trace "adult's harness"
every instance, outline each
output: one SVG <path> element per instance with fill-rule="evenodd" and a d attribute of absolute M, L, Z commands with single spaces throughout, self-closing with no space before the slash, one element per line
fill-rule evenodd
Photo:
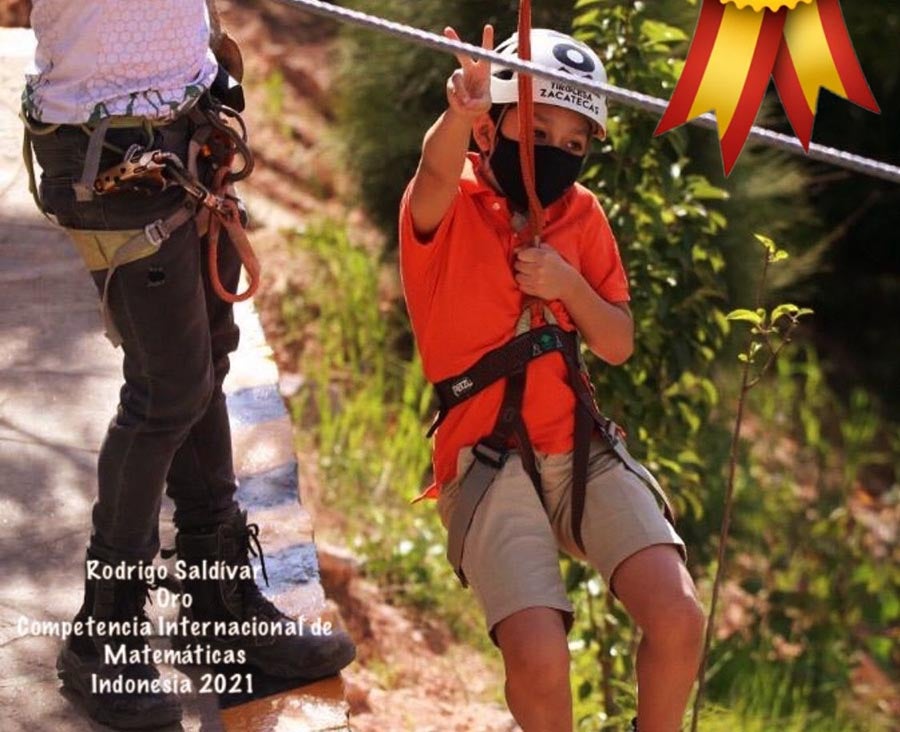
<path fill-rule="evenodd" d="M 80 247 L 90 269 L 106 269 L 100 307 L 107 337 L 116 347 L 122 342 L 108 307 L 109 286 L 118 267 L 155 253 L 176 230 L 193 219 L 199 234 L 208 238 L 208 268 L 212 287 L 219 297 L 228 302 L 237 302 L 250 298 L 258 288 L 260 267 L 244 227 L 245 217 L 232 184 L 250 175 L 253 167 L 253 156 L 247 143 L 246 129 L 239 113 L 207 96 L 188 112 L 193 131 L 188 146 L 186 161 L 170 151 L 134 145 L 124 152 L 122 161 L 104 170 L 99 169 L 107 131 L 112 127 L 145 127 L 148 139 L 152 139 L 153 122 L 139 118 L 105 118 L 92 127 L 83 126 L 88 142 L 81 178 L 72 183 L 76 200 L 85 201 L 127 190 L 139 189 L 160 192 L 176 185 L 187 193 L 186 201 L 172 213 L 132 232 L 104 232 L 67 229 L 77 245 L 88 242 L 88 248 L 101 250 L 100 260 L 92 263 Z M 249 283 L 244 293 L 230 293 L 223 286 L 218 274 L 218 242 L 222 228 L 226 231 L 247 272 Z M 60 126 L 37 123 L 22 113 L 25 128 L 23 155 L 29 175 L 29 186 L 38 208 L 48 214 L 38 193 L 32 159 L 32 137 L 53 133 Z M 235 170 L 235 162 L 239 158 L 242 165 Z"/>
<path fill-rule="evenodd" d="M 526 308 L 517 328 L 517 335 L 504 345 L 487 353 L 466 371 L 434 384 L 439 402 L 439 412 L 428 433 L 430 437 L 452 409 L 501 379 L 506 379 L 503 399 L 492 432 L 478 441 L 472 449 L 475 460 L 461 479 L 458 498 L 450 520 L 447 556 L 464 587 L 468 585 L 462 565 L 465 538 L 480 503 L 510 455 L 510 446 L 515 445 L 535 489 L 541 499 L 541 480 L 534 452 L 522 414 L 522 408 L 529 363 L 548 354 L 559 353 L 566 364 L 568 385 L 575 395 L 572 506 L 572 533 L 577 546 L 585 551 L 581 527 L 584 511 L 591 436 L 596 431 L 628 470 L 638 476 L 654 493 L 661 504 L 666 517 L 674 526 L 674 512 L 661 487 L 651 473 L 628 453 L 621 431 L 615 423 L 601 414 L 595 402 L 589 378 L 583 366 L 577 333 L 559 328 L 548 307 L 543 310 L 549 324 L 528 330 L 531 308 Z"/>

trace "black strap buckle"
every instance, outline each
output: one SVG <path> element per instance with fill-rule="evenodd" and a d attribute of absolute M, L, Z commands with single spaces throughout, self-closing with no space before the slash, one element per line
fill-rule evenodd
<path fill-rule="evenodd" d="M 499 449 L 483 441 L 475 444 L 472 450 L 474 457 L 480 462 L 497 470 L 501 470 L 505 464 L 509 456 L 509 451 L 503 448 Z"/>
<path fill-rule="evenodd" d="M 617 424 L 611 419 L 607 418 L 606 422 L 603 426 L 602 429 L 610 446 L 615 447 L 621 439 L 621 431 Z"/>

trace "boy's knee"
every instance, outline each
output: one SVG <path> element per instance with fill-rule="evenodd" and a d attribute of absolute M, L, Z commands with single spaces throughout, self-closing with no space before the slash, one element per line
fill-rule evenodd
<path fill-rule="evenodd" d="M 705 623 L 705 613 L 696 598 L 691 595 L 683 595 L 678 598 L 660 605 L 660 612 L 654 613 L 642 629 L 651 642 L 675 648 L 685 652 L 702 646 Z"/>
<path fill-rule="evenodd" d="M 561 622 L 557 625 L 550 616 L 545 614 L 536 618 L 539 622 L 523 623 L 520 618 L 515 627 L 498 628 L 498 636 L 509 682 L 517 686 L 539 684 L 552 689 L 558 684 L 569 685 L 570 656 L 564 628 Z M 553 614 L 557 612 L 548 610 L 545 613 Z"/>
<path fill-rule="evenodd" d="M 519 686 L 534 687 L 534 692 L 539 694 L 541 690 L 549 691 L 569 686 L 570 660 L 568 648 L 536 643 L 532 648 L 522 649 L 505 658 L 506 674 L 509 683 Z"/>

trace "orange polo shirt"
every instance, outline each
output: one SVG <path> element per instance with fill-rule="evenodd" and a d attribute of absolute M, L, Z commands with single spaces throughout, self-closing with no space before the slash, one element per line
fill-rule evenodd
<path fill-rule="evenodd" d="M 400 258 L 402 282 L 408 310 L 427 379 L 433 384 L 463 371 L 487 353 L 512 339 L 525 297 L 514 280 L 514 251 L 519 245 L 510 221 L 510 211 L 505 198 L 492 188 L 479 171 L 480 156 L 470 153 L 460 180 L 458 192 L 442 222 L 427 243 L 420 240 L 415 233 L 409 208 L 409 187 L 404 195 L 400 213 Z M 547 209 L 542 241 L 556 249 L 569 264 L 576 268 L 601 297 L 612 303 L 630 300 L 627 279 L 610 226 L 595 196 L 578 183 Z M 565 363 L 560 353 L 551 353 L 529 363 L 522 415 L 535 450 L 550 454 L 567 452 L 573 448 L 574 396 L 567 384 Z M 458 450 L 474 444 L 493 430 L 505 387 L 502 379 L 453 409 L 435 434 L 433 449 L 435 482 L 424 495 L 435 498 L 441 486 L 455 477 Z M 562 328 L 575 331 L 575 325 L 559 300 L 549 304 Z"/>

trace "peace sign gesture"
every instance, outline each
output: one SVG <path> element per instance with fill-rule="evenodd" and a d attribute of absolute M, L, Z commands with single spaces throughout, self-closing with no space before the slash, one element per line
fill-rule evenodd
<path fill-rule="evenodd" d="M 454 71 L 447 83 L 447 97 L 451 109 L 462 116 L 473 119 L 489 110 L 491 105 L 490 84 L 490 61 L 478 61 L 466 55 L 460 54 L 456 56 L 461 68 Z M 493 27 L 489 24 L 484 27 L 481 47 L 488 51 L 493 50 L 494 36 Z M 455 30 L 448 26 L 444 31 L 445 37 L 455 41 L 461 40 Z"/>

